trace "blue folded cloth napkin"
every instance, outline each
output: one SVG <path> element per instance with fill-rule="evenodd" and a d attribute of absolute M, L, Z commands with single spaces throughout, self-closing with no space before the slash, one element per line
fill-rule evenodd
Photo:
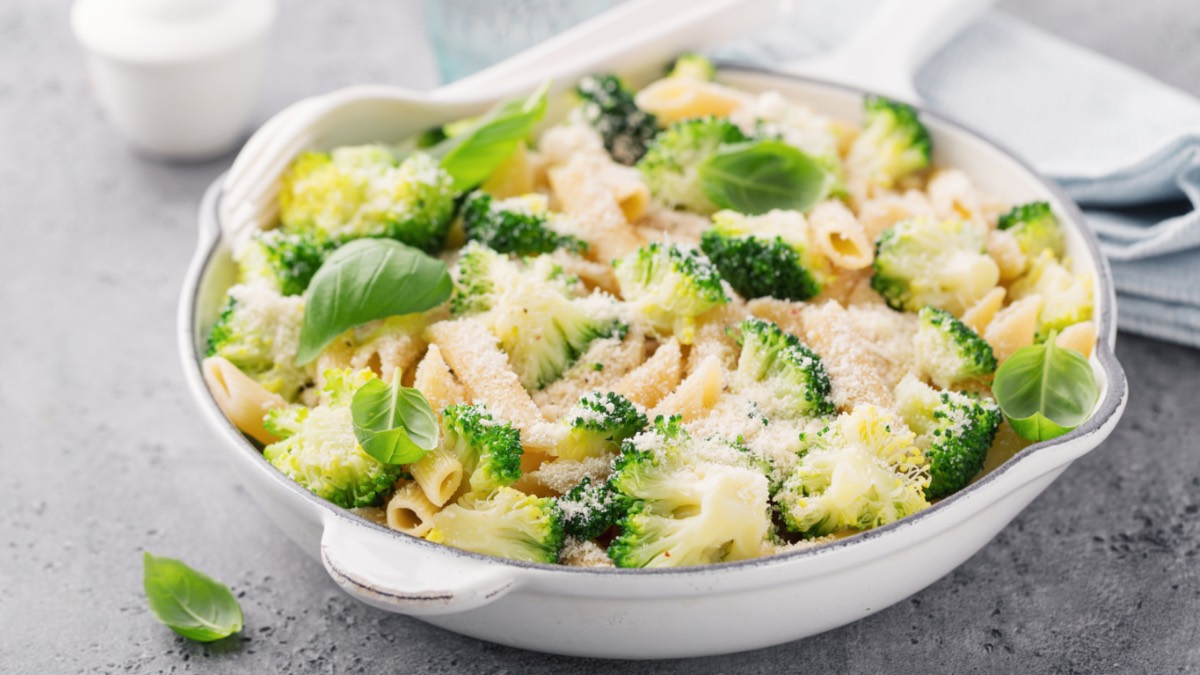
<path fill-rule="evenodd" d="M 1200 164 L 1200 101 L 1129 67 L 1065 41 L 994 10 L 969 27 L 929 60 L 916 76 L 916 86 L 928 106 L 1003 143 L 1059 183 L 1081 205 L 1112 266 L 1118 297 L 1119 326 L 1122 330 L 1200 348 Z M 719 51 L 719 57 L 766 67 L 821 52 L 849 33 L 871 8 L 860 3 L 805 2 L 789 24 Z"/>

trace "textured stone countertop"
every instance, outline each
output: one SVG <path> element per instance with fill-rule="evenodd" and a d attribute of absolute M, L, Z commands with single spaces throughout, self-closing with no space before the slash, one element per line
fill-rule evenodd
<path fill-rule="evenodd" d="M 1200 663 L 1200 353 L 1123 334 L 1116 350 L 1130 378 L 1130 407 L 1110 440 L 1076 464 L 974 558 L 926 590 L 863 621 L 807 640 L 735 656 L 639 665 L 544 656 L 469 639 L 360 605 L 338 590 L 318 563 L 304 555 L 259 511 L 215 450 L 216 442 L 185 392 L 175 345 L 174 320 L 181 279 L 193 246 L 198 198 L 231 158 L 194 166 L 166 166 L 139 159 L 127 150 L 97 110 L 67 24 L 68 0 L 6 0 L 0 11 L 0 430 L 0 673 L 144 672 L 435 673 L 460 671 L 533 673 L 842 671 L 847 672 L 1198 672 Z M 414 1 L 293 2 L 281 18 L 259 121 L 297 98 L 365 80 L 429 87 L 435 77 Z M 1040 2 L 1009 0 L 1007 10 L 1200 94 L 1200 9 L 1178 0 Z M 140 556 L 143 548 L 183 559 L 230 584 L 241 598 L 247 625 L 241 636 L 209 646 L 186 642 L 152 620 L 142 596 Z"/>

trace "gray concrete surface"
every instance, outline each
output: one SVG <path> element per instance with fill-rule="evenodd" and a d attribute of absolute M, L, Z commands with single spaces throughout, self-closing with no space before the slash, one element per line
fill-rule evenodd
<path fill-rule="evenodd" d="M 974 559 L 918 595 L 859 623 L 804 641 L 742 655 L 649 665 L 549 657 L 474 641 L 360 605 L 346 597 L 259 512 L 216 454 L 211 436 L 184 392 L 173 336 L 177 291 L 193 244 L 195 211 L 202 189 L 228 164 L 228 158 L 198 166 L 166 167 L 131 156 L 99 115 L 66 25 L 67 0 L 7 0 L 0 10 L 0 673 L 142 672 L 437 673 L 778 672 L 1195 672 L 1200 670 L 1200 353 L 1125 335 L 1117 348 L 1131 380 L 1130 408 L 1110 441 L 1079 462 Z M 418 22 L 415 2 L 360 1 L 353 3 L 287 2 L 259 119 L 298 97 L 369 79 L 428 87 L 434 75 L 425 44 L 404 23 Z M 1007 9 L 1200 93 L 1200 11 L 1171 0 L 1048 2 L 1013 0 Z M 187 642 L 153 621 L 142 598 L 140 551 L 177 556 L 229 583 L 242 600 L 247 624 L 242 635 L 207 647 Z"/>

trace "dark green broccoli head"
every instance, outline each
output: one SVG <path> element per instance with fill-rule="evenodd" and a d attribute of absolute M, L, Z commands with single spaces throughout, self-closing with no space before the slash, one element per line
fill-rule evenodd
<path fill-rule="evenodd" d="M 820 270 L 823 266 L 819 257 L 811 253 L 801 232 L 780 226 L 780 211 L 752 217 L 723 210 L 714 216 L 714 227 L 702 235 L 701 248 L 719 271 L 722 277 L 744 298 L 773 297 L 786 300 L 802 301 L 812 298 L 821 291 L 823 275 Z"/>
<path fill-rule="evenodd" d="M 918 332 L 914 342 L 915 356 L 921 369 L 937 386 L 946 387 L 963 382 L 983 379 L 995 372 L 998 365 L 991 346 L 968 326 L 944 310 L 926 306 L 920 310 Z"/>
<path fill-rule="evenodd" d="M 497 201 L 484 192 L 475 192 L 468 196 L 462 211 L 463 225 L 468 239 L 485 245 L 498 252 L 526 256 L 552 252 L 560 248 L 579 253 L 586 249 L 586 243 L 576 237 L 558 233 L 549 227 L 544 203 L 538 203 L 534 196 Z"/>
<path fill-rule="evenodd" d="M 584 118 L 600 135 L 608 152 L 616 162 L 631 167 L 643 157 L 649 144 L 658 132 L 657 120 L 655 116 L 638 108 L 633 95 L 615 74 L 597 74 L 582 78 L 575 89 L 583 102 L 582 111 Z"/>
<path fill-rule="evenodd" d="M 459 404 L 446 408 L 442 418 L 444 443 L 463 465 L 464 481 L 468 491 L 474 493 L 487 493 L 499 487 L 513 485 L 521 476 L 521 459 L 523 452 L 519 431 L 509 423 L 496 421 L 483 405 Z"/>
<path fill-rule="evenodd" d="M 564 528 L 567 535 L 582 540 L 592 540 L 603 534 L 622 517 L 628 505 L 623 498 L 612 490 L 607 482 L 594 482 L 586 476 L 581 482 L 556 501 L 564 516 Z"/>
<path fill-rule="evenodd" d="M 927 498 L 935 499 L 947 496 L 963 488 L 981 471 L 1001 421 L 1001 414 L 996 404 L 973 395 L 940 392 L 941 405 L 934 411 L 935 428 L 931 431 L 933 438 L 925 454 L 930 463 L 930 484 L 926 491 Z"/>
<path fill-rule="evenodd" d="M 619 450 L 622 442 L 643 430 L 648 423 L 646 416 L 629 400 L 617 393 L 596 391 L 584 395 L 566 416 L 570 430 L 557 447 L 559 457 L 578 460 Z"/>
<path fill-rule="evenodd" d="M 690 344 L 694 337 L 694 321 L 696 317 L 728 301 L 717 269 L 708 259 L 693 249 L 685 249 L 675 245 L 652 242 L 614 263 L 616 276 L 624 299 L 636 305 L 645 315 L 654 329 L 667 334 L 672 334 L 684 344 Z"/>
<path fill-rule="evenodd" d="M 769 412 L 795 417 L 819 417 L 832 414 L 835 409 L 831 396 L 831 383 L 818 355 L 801 342 L 799 338 L 783 330 L 771 322 L 751 317 L 741 324 L 742 349 L 736 373 L 738 386 L 745 391 L 753 389 L 756 383 L 766 384 L 767 390 L 757 403 Z"/>
<path fill-rule="evenodd" d="M 936 499 L 948 496 L 966 486 L 982 469 L 1002 419 L 999 407 L 994 401 L 971 394 L 949 391 L 938 391 L 909 376 L 898 385 L 895 396 L 898 409 L 907 425 L 917 434 L 915 442 L 924 452 L 929 465 L 930 484 L 925 491 L 927 499 Z"/>
<path fill-rule="evenodd" d="M 317 271 L 336 246 L 317 232 L 304 232 L 290 233 L 277 229 L 255 234 L 237 254 L 241 280 L 245 282 L 263 281 L 286 296 L 302 294 Z"/>
<path fill-rule="evenodd" d="M 1035 257 L 1047 249 L 1060 258 L 1064 255 L 1065 247 L 1063 235 L 1060 224 L 1048 203 L 1043 201 L 1016 206 L 998 219 L 998 228 L 1011 233 L 1017 240 L 1026 256 Z"/>
<path fill-rule="evenodd" d="M 205 357 L 211 357 L 215 355 L 227 344 L 233 342 L 236 336 L 233 324 L 235 309 L 237 302 L 236 298 L 231 295 L 226 298 L 225 305 L 211 329 L 207 342 Z"/>
<path fill-rule="evenodd" d="M 749 140 L 742 130 L 727 119 L 714 117 L 680 120 L 657 135 L 645 155 L 637 164 L 653 196 L 667 205 L 707 215 L 719 210 L 703 189 L 699 173 L 700 166 L 724 146 Z"/>
<path fill-rule="evenodd" d="M 919 119 L 916 109 L 911 106 L 878 96 L 867 96 L 864 100 L 864 114 L 863 131 L 855 142 L 850 152 L 851 162 L 860 160 L 869 165 L 870 182 L 885 187 L 890 187 L 901 178 L 929 166 L 931 162 L 932 144 L 929 132 Z"/>

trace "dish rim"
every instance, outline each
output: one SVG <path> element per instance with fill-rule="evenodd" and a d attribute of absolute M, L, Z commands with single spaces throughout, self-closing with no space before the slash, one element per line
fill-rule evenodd
<path fill-rule="evenodd" d="M 405 543 L 491 565 L 500 565 L 525 572 L 596 576 L 688 576 L 717 574 L 732 570 L 760 569 L 769 565 L 781 565 L 819 556 L 833 555 L 859 543 L 863 546 L 928 520 L 973 497 L 990 484 L 1028 462 L 1035 454 L 1040 456 L 1099 431 L 1120 408 L 1128 387 L 1123 369 L 1112 350 L 1116 311 L 1110 267 L 1094 234 L 1086 228 L 1082 211 L 1064 191 L 1005 145 L 949 117 L 918 104 L 914 106 L 922 117 L 978 140 L 1008 158 L 1052 195 L 1080 235 L 1094 261 L 1094 272 L 1103 296 L 1097 319 L 1097 344 L 1094 353 L 1108 381 L 1105 396 L 1098 402 L 1093 415 L 1083 424 L 1059 438 L 1031 444 L 967 487 L 921 511 L 891 523 L 825 543 L 746 560 L 673 568 L 651 568 L 579 567 L 557 564 L 519 561 L 487 555 L 439 544 L 385 527 L 316 496 L 275 469 L 220 410 L 202 378 L 200 367 L 202 358 L 196 349 L 197 321 L 196 312 L 202 280 L 206 275 L 223 238 L 219 224 L 219 203 L 223 193 L 224 174 L 217 177 L 200 205 L 201 237 L 192 259 L 183 285 L 177 330 L 188 381 L 204 390 L 204 395 L 195 397 L 229 440 L 239 445 L 239 452 L 251 453 L 254 465 L 296 496 L 320 507 L 325 515 L 396 538 Z M 738 72 L 800 82 L 863 96 L 878 95 L 858 87 L 823 79 L 715 60 L 718 72 Z M 209 239 L 204 238 L 204 222 L 210 220 L 215 233 Z"/>

